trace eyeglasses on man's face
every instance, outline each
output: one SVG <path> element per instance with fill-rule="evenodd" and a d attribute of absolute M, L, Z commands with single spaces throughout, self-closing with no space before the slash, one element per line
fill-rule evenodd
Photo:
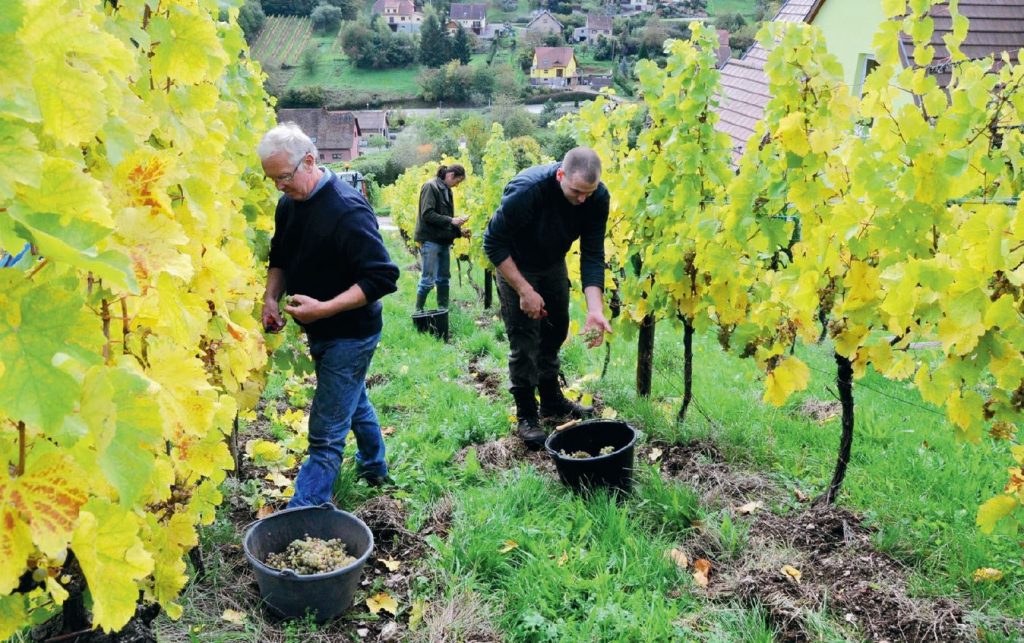
<path fill-rule="evenodd" d="M 306 156 L 305 153 L 290 173 L 276 177 L 272 177 L 268 176 L 266 177 L 276 184 L 278 183 L 287 184 L 291 183 L 295 176 L 295 175 L 305 160 Z"/>

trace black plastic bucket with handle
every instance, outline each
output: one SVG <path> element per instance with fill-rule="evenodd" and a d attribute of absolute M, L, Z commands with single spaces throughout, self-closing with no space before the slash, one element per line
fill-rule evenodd
<path fill-rule="evenodd" d="M 562 482 L 576 491 L 581 492 L 598 487 L 605 487 L 626 492 L 631 491 L 635 444 L 638 436 L 637 430 L 623 421 L 596 419 L 584 421 L 560 431 L 553 432 L 546 440 L 545 447 L 553 461 Z M 560 453 L 571 454 L 582 451 L 591 455 L 586 458 L 572 458 Z M 612 452 L 601 456 L 600 450 L 611 446 Z"/>
<path fill-rule="evenodd" d="M 449 339 L 449 319 L 447 307 L 433 310 L 419 311 L 412 315 L 412 320 L 415 328 L 420 332 L 428 332 L 441 339 L 447 342 Z"/>
<path fill-rule="evenodd" d="M 342 613 L 350 607 L 359 584 L 362 570 L 373 550 L 373 536 L 366 524 L 350 513 L 339 510 L 329 503 L 318 506 L 289 509 L 278 512 L 256 522 L 246 532 L 243 539 L 244 552 L 254 572 L 263 599 L 274 612 L 283 617 L 304 617 L 307 612 L 314 613 L 317 622 L 322 623 Z M 334 571 L 319 574 L 301 575 L 289 569 L 281 570 L 270 567 L 264 562 L 269 554 L 284 551 L 290 543 L 307 536 L 326 540 L 338 538 L 345 544 L 348 554 L 356 558 L 352 564 Z"/>

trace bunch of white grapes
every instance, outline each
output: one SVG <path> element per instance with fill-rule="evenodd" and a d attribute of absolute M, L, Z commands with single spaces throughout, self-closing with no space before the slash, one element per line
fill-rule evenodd
<path fill-rule="evenodd" d="M 339 569 L 353 563 L 356 559 L 347 553 L 345 544 L 339 539 L 324 540 L 317 538 L 312 538 L 305 534 L 305 538 L 292 541 L 283 552 L 269 554 L 266 560 L 268 566 L 279 569 L 290 569 L 301 575 L 325 573 Z"/>

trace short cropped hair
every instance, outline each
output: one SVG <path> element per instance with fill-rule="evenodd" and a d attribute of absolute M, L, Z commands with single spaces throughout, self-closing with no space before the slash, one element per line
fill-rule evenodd
<path fill-rule="evenodd" d="M 307 154 L 312 154 L 315 160 L 319 157 L 316 146 L 295 122 L 290 121 L 281 124 L 268 131 L 263 137 L 257 147 L 257 153 L 262 161 L 283 151 L 286 152 L 290 163 L 296 164 Z"/>
<path fill-rule="evenodd" d="M 577 176 L 589 184 L 597 183 L 600 179 L 601 171 L 601 160 L 595 151 L 589 147 L 579 146 L 566 153 L 562 163 L 562 169 L 567 176 Z"/>

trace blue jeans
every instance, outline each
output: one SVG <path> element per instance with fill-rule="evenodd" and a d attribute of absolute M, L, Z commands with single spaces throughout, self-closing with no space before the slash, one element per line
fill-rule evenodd
<path fill-rule="evenodd" d="M 421 275 L 416 294 L 425 298 L 435 285 L 442 287 L 448 286 L 450 279 L 450 258 L 449 245 L 430 241 L 425 241 L 422 246 L 421 251 L 422 268 Z"/>
<path fill-rule="evenodd" d="M 385 456 L 385 447 L 377 415 L 367 396 L 365 378 L 380 337 L 379 332 L 369 337 L 354 339 L 342 338 L 322 340 L 310 339 L 310 350 L 315 363 L 317 383 L 309 419 L 309 457 L 301 467 L 295 483 L 295 492 L 288 506 L 293 507 L 316 505 L 331 501 L 334 481 L 340 469 L 346 438 L 350 428 L 355 435 L 357 446 L 356 460 L 358 473 L 362 475 L 386 476 L 388 472 Z"/>

